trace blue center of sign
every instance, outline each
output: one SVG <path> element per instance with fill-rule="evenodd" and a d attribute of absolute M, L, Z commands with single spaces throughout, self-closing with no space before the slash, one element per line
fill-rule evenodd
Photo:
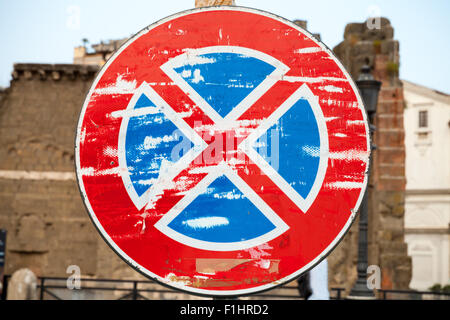
<path fill-rule="evenodd" d="M 225 176 L 221 176 L 211 183 L 204 194 L 199 196 L 180 214 L 167 226 L 182 234 L 198 240 L 226 243 L 229 242 L 238 242 L 252 239 L 272 231 L 275 227 L 253 204 L 243 193 L 239 191 L 229 179 Z"/>
<path fill-rule="evenodd" d="M 127 166 L 131 182 L 138 196 L 142 196 L 151 186 L 159 176 L 161 164 L 163 160 L 172 161 L 172 152 L 181 139 L 187 139 L 179 129 L 166 117 L 164 113 L 155 106 L 145 94 L 141 94 L 133 109 L 154 108 L 155 111 L 139 116 L 130 117 L 126 133 L 126 138 L 125 145 Z"/>
<path fill-rule="evenodd" d="M 188 238 L 211 243 L 238 243 L 264 236 L 278 227 L 237 187 L 229 179 L 226 175 L 220 175 L 211 184 L 168 223 L 166 227 Z M 320 135 L 315 115 L 309 102 L 305 99 L 299 99 L 262 135 L 256 140 L 252 147 L 304 200 L 311 191 L 318 172 L 320 156 Z M 141 94 L 130 111 L 145 111 L 129 117 L 125 141 L 126 164 L 131 185 L 126 188 L 133 188 L 137 197 L 146 198 L 146 193 L 158 180 L 160 174 L 164 174 L 161 168 L 165 163 L 171 165 L 178 160 L 173 159 L 173 151 L 182 140 L 188 141 L 188 147 L 181 149 L 181 154 L 177 153 L 178 159 L 187 153 L 194 145 L 146 94 Z M 190 62 L 173 70 L 215 110 L 221 117 L 225 117 L 275 70 L 274 66 L 256 58 L 236 53 L 209 53 L 198 56 L 194 63 Z"/>
<path fill-rule="evenodd" d="M 275 67 L 261 60 L 241 54 L 233 53 L 210 53 L 197 56 L 200 58 L 197 64 L 190 64 L 174 69 L 195 91 L 223 117 L 224 117 L 264 80 L 271 73 L 275 70 Z"/>
<path fill-rule="evenodd" d="M 254 148 L 293 188 L 297 192 L 305 199 L 310 192 L 314 183 L 318 172 L 320 151 L 320 139 L 318 127 L 314 114 L 308 101 L 304 99 L 300 99 L 270 128 L 255 142 Z"/>

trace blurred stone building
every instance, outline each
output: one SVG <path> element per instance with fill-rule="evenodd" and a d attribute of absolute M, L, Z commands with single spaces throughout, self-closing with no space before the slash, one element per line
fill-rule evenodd
<path fill-rule="evenodd" d="M 450 95 L 407 81 L 403 81 L 406 104 L 404 115 L 406 154 L 406 173 L 407 179 L 405 209 L 405 238 L 408 245 L 408 250 L 413 262 L 412 280 L 410 284 L 411 289 L 428 290 L 431 286 L 439 284 L 443 287 L 450 284 Z"/>
<path fill-rule="evenodd" d="M 74 64 L 89 65 L 102 66 L 120 46 L 129 39 L 125 39 L 115 40 L 111 40 L 106 43 L 101 42 L 100 44 L 96 44 L 92 45 L 92 50 L 87 51 L 89 50 L 85 45 L 74 48 L 74 55 L 73 62 Z"/>
<path fill-rule="evenodd" d="M 98 234 L 85 211 L 78 189 L 74 171 L 74 137 L 78 116 L 86 94 L 99 68 L 124 40 L 119 40 L 93 46 L 92 50 L 82 47 L 75 48 L 74 64 L 66 65 L 36 64 L 15 64 L 10 87 L 1 92 L 0 98 L 0 228 L 8 229 L 8 235 L 5 272 L 10 274 L 23 267 L 28 267 L 39 276 L 67 276 L 66 267 L 73 264 L 80 266 L 83 276 L 89 277 L 126 279 L 142 277 L 115 255 Z M 402 84 L 399 78 L 399 44 L 393 37 L 394 31 L 388 20 L 382 19 L 381 29 L 369 30 L 366 23 L 353 23 L 348 25 L 344 34 L 344 40 L 335 48 L 335 52 L 356 79 L 361 66 L 367 58 L 374 69 L 374 76 L 383 82 L 376 121 L 377 129 L 374 140 L 378 147 L 374 154 L 374 165 L 370 189 L 370 263 L 381 267 L 383 288 L 407 289 L 411 278 L 411 262 L 404 239 L 405 155 L 403 117 L 404 101 Z M 356 222 L 342 242 L 328 258 L 330 287 L 351 287 L 356 278 L 356 259 L 358 226 Z"/>
<path fill-rule="evenodd" d="M 374 28 L 372 18 L 363 23 L 351 23 L 345 28 L 344 39 L 334 50 L 354 79 L 358 78 L 361 66 L 368 61 L 373 70 L 374 77 L 382 83 L 375 122 L 377 128 L 372 141 L 377 146 L 372 155 L 373 159 L 369 187 L 369 265 L 376 265 L 381 268 L 382 288 L 408 288 L 411 277 L 411 260 L 407 253 L 407 247 L 404 236 L 405 194 L 405 154 L 403 114 L 405 104 L 402 83 L 399 78 L 400 59 L 399 54 L 399 42 L 394 39 L 394 30 L 388 19 L 383 18 L 379 19 L 379 28 Z M 356 278 L 356 270 L 354 266 L 356 260 L 358 227 L 355 223 L 341 245 L 331 254 L 330 282 L 335 284 L 348 285 L 348 281 Z"/>

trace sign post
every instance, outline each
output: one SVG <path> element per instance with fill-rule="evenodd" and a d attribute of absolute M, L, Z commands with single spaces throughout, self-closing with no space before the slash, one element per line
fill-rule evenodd
<path fill-rule="evenodd" d="M 194 294 L 209 296 L 236 296 L 268 290 L 292 280 L 311 269 L 326 257 L 339 242 L 352 224 L 366 187 L 370 148 L 366 112 L 353 80 L 328 48 L 299 26 L 275 15 L 254 9 L 231 6 L 200 8 L 179 13 L 159 21 L 133 36 L 105 64 L 90 89 L 81 112 L 76 137 L 76 164 L 79 187 L 90 217 L 100 233 L 113 250 L 137 271 L 165 285 Z"/>

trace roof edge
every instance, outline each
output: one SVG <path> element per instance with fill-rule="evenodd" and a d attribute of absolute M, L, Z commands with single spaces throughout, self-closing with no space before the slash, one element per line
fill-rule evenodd
<path fill-rule="evenodd" d="M 85 80 L 92 79 L 101 67 L 94 65 L 68 64 L 53 64 L 31 63 L 15 63 L 12 75 L 13 80 L 17 80 L 23 77 L 30 80 L 36 77 L 42 80 L 50 79 L 57 80 L 61 79 L 62 76 L 67 76 L 71 79 L 75 79 L 79 77 Z"/>

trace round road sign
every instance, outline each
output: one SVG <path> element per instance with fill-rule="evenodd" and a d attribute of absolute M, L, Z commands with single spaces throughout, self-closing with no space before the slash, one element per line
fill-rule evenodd
<path fill-rule="evenodd" d="M 329 254 L 342 238 L 352 223 L 366 187 L 369 156 L 369 134 L 363 104 L 352 79 L 330 50 L 306 31 L 289 21 L 269 13 L 242 7 L 210 7 L 181 12 L 149 26 L 128 40 L 105 64 L 90 89 L 81 112 L 76 136 L 76 167 L 79 186 L 90 216 L 102 236 L 115 252 L 136 270 L 163 284 L 199 295 L 234 296 L 267 290 L 291 280 L 313 267 Z"/>

